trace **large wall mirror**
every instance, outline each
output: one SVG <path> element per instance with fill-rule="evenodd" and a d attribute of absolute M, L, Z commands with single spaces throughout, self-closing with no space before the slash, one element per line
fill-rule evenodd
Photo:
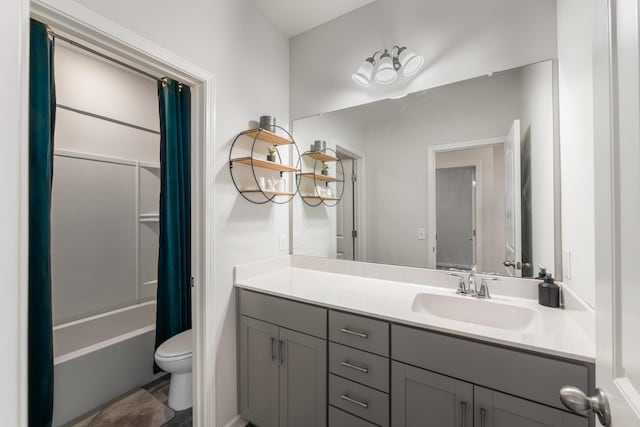
<path fill-rule="evenodd" d="M 293 253 L 298 254 L 417 267 L 466 270 L 524 277 L 536 277 L 541 266 L 560 278 L 561 261 L 559 195 L 559 153 L 556 116 L 555 69 L 553 61 L 546 61 L 389 99 L 293 121 L 294 136 L 303 150 L 308 150 L 315 140 L 323 140 L 342 160 L 342 167 L 329 167 L 329 174 L 337 178 L 330 194 L 344 194 L 337 206 L 311 206 L 298 197 L 293 204 Z"/>

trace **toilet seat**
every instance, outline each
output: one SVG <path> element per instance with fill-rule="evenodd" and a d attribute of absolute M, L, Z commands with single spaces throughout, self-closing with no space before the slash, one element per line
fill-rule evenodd
<path fill-rule="evenodd" d="M 192 330 L 190 329 L 174 336 L 159 346 L 155 353 L 156 358 L 169 361 L 172 360 L 181 360 L 193 357 L 192 356 Z"/>

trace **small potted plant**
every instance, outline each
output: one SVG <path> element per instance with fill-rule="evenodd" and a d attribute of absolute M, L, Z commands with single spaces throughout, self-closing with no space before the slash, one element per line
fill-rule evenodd
<path fill-rule="evenodd" d="M 329 175 L 328 174 L 329 166 L 328 164 L 323 162 L 321 168 L 321 174 L 325 176 Z"/>
<path fill-rule="evenodd" d="M 267 160 L 271 162 L 275 162 L 276 161 L 276 157 L 275 155 L 276 151 L 277 151 L 275 146 L 271 146 L 273 147 L 269 147 L 268 150 Z"/>

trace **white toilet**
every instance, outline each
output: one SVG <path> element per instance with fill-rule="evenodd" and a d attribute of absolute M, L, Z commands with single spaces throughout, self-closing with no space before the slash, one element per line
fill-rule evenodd
<path fill-rule="evenodd" d="M 192 406 L 192 330 L 190 329 L 172 337 L 159 346 L 155 353 L 155 360 L 158 366 L 164 371 L 171 374 L 170 386 L 168 402 L 168 406 L 177 411 L 185 410 Z"/>

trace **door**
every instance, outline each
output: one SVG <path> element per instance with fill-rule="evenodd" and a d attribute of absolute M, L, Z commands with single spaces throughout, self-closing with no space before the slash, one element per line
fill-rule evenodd
<path fill-rule="evenodd" d="M 470 270 L 475 263 L 475 166 L 470 166 L 460 167 L 441 168 L 436 170 L 436 268 L 452 268 Z"/>
<path fill-rule="evenodd" d="M 422 427 L 427 425 L 441 427 L 473 427 L 473 388 L 471 384 L 397 362 L 392 362 L 392 395 L 392 427 Z"/>
<path fill-rule="evenodd" d="M 638 243 L 640 239 L 640 170 L 637 165 L 640 154 L 640 110 L 639 65 L 640 55 L 638 1 L 595 0 L 594 90 L 595 194 L 595 239 L 596 243 L 595 264 L 596 306 L 596 384 L 608 397 L 611 413 L 611 425 L 615 427 L 640 427 L 640 341 L 638 337 L 640 289 L 638 278 Z"/>
<path fill-rule="evenodd" d="M 505 259 L 504 264 L 507 275 L 521 277 L 521 254 L 522 250 L 521 223 L 521 178 L 520 155 L 520 120 L 514 120 L 504 145 L 505 185 Z"/>
<path fill-rule="evenodd" d="M 296 427 L 300 426 L 317 427 L 326 427 L 326 417 L 327 403 L 326 398 L 327 370 L 326 341 L 321 339 L 286 329 L 280 327 L 279 336 L 281 350 L 279 359 L 280 369 L 280 427 Z M 276 398 L 277 394 L 271 397 Z"/>
<path fill-rule="evenodd" d="M 341 200 L 336 207 L 337 223 L 337 259 L 356 260 L 356 252 L 355 248 L 356 236 L 355 232 L 356 228 L 355 221 L 355 182 L 353 178 L 355 176 L 356 160 L 352 158 L 345 157 L 345 154 L 340 153 L 344 170 L 344 184 L 344 192 Z"/>
<path fill-rule="evenodd" d="M 474 427 L 589 427 L 589 419 L 543 405 L 480 387 L 474 385 Z"/>
<path fill-rule="evenodd" d="M 241 315 L 240 320 L 240 341 L 239 345 L 240 357 L 240 407 L 242 417 L 261 427 L 278 427 L 278 417 L 279 361 L 277 356 L 278 350 L 278 327 L 273 325 L 250 318 Z"/>

